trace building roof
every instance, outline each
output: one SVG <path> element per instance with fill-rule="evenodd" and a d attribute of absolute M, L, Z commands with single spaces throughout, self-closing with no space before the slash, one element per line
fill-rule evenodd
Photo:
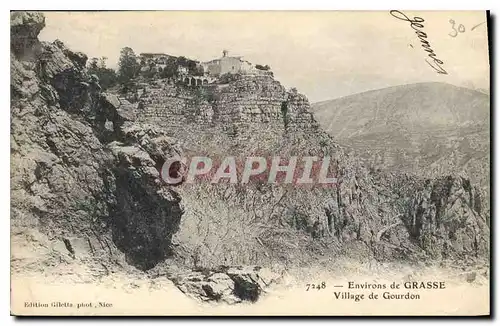
<path fill-rule="evenodd" d="M 163 53 L 140 53 L 140 55 L 138 56 L 145 57 L 153 58 L 156 57 L 173 57 L 173 56 Z"/>
<path fill-rule="evenodd" d="M 224 57 L 224 56 L 222 57 L 218 60 L 225 58 L 230 58 L 237 59 L 241 61 L 242 61 L 243 56 L 226 56 Z"/>
<path fill-rule="evenodd" d="M 239 60 L 242 61 L 242 62 L 246 60 L 242 60 L 243 56 L 228 56 L 224 57 L 224 56 L 217 59 L 215 59 L 208 61 L 202 63 L 204 64 L 217 63 L 221 61 L 222 59 L 226 58 L 230 58 Z"/>

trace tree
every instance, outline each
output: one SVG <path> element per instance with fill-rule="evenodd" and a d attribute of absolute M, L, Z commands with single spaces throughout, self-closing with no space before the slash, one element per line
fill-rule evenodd
<path fill-rule="evenodd" d="M 104 56 L 100 58 L 99 61 L 99 68 L 104 69 L 106 69 L 106 62 L 108 58 Z"/>
<path fill-rule="evenodd" d="M 140 65 L 138 64 L 136 56 L 133 50 L 129 47 L 124 47 L 120 53 L 120 57 L 118 65 L 119 66 L 118 73 L 118 80 L 120 84 L 125 92 L 133 88 L 134 83 L 133 79 L 137 77 L 140 69 Z"/>
<path fill-rule="evenodd" d="M 89 62 L 89 66 L 88 69 L 91 74 L 97 72 L 98 68 L 99 70 L 98 63 L 98 58 L 93 57 Z"/>
<path fill-rule="evenodd" d="M 192 60 L 188 60 L 187 64 L 188 70 L 191 75 L 196 75 L 198 71 L 196 62 Z"/>
<path fill-rule="evenodd" d="M 188 67 L 188 59 L 187 59 L 183 56 L 181 56 L 177 58 L 177 63 L 179 66 Z"/>
<path fill-rule="evenodd" d="M 96 75 L 99 79 L 100 86 L 105 90 L 113 86 L 117 83 L 117 78 L 116 74 L 114 70 L 106 67 L 106 62 L 107 58 L 105 57 L 97 58 L 93 57 L 89 62 L 88 67 L 88 73 L 92 75 Z"/>
<path fill-rule="evenodd" d="M 167 60 L 166 65 L 161 74 L 162 77 L 165 78 L 170 78 L 178 75 L 178 64 L 176 59 L 172 57 L 169 57 Z"/>
<path fill-rule="evenodd" d="M 195 69 L 194 75 L 197 76 L 203 76 L 204 74 L 204 70 L 203 66 L 199 65 L 197 65 Z"/>

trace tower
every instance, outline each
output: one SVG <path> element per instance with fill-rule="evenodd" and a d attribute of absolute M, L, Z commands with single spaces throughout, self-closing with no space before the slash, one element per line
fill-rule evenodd
<path fill-rule="evenodd" d="M 223 52 L 223 57 L 226 57 L 228 55 L 229 51 L 224 49 Z"/>

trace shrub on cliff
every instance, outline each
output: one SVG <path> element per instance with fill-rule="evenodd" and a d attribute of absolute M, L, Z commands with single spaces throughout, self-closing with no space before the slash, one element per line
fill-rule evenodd
<path fill-rule="evenodd" d="M 257 64 L 255 67 L 256 69 L 261 70 L 267 71 L 271 69 L 269 65 L 261 66 L 263 65 Z"/>
<path fill-rule="evenodd" d="M 90 61 L 88 65 L 88 70 L 89 74 L 95 75 L 99 78 L 99 82 L 103 90 L 109 89 L 111 87 L 117 84 L 118 80 L 116 73 L 113 69 L 106 67 L 106 57 L 97 58 L 93 57 Z"/>

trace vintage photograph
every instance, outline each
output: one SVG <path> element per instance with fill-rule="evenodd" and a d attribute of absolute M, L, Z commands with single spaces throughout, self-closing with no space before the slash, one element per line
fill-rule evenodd
<path fill-rule="evenodd" d="M 490 52 L 488 11 L 371 11 L 11 11 L 10 17 L 10 170 L 11 314 L 17 316 L 65 315 L 134 316 L 490 316 Z"/>

